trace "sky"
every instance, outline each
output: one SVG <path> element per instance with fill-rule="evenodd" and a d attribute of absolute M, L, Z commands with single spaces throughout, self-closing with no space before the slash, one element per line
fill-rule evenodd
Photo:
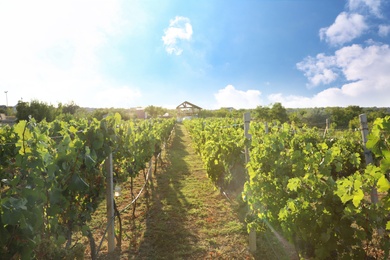
<path fill-rule="evenodd" d="M 342 106 L 357 105 L 363 107 L 390 107 L 390 0 L 187 0 L 90 0 L 42 1 L 0 0 L 0 104 L 16 105 L 18 101 L 38 100 L 53 105 L 75 102 L 78 106 L 99 108 L 110 107 L 121 108 L 144 107 L 151 105 L 174 108 L 185 100 L 207 109 L 217 109 L 221 107 L 252 108 L 259 106 L 269 106 L 277 102 L 288 108 Z"/>

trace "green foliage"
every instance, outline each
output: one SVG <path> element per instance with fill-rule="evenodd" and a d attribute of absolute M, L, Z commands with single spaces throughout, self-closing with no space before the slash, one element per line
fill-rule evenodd
<path fill-rule="evenodd" d="M 250 179 L 245 185 L 244 195 L 250 207 L 260 220 L 271 225 L 282 233 L 295 244 L 302 256 L 321 259 L 332 258 L 355 257 L 361 256 L 364 252 L 359 247 L 361 240 L 352 226 L 353 220 L 345 219 L 342 213 L 345 206 L 335 193 L 337 189 L 336 181 L 344 176 L 351 176 L 362 167 L 362 150 L 354 136 L 346 137 L 340 139 L 324 140 L 316 130 L 306 128 L 293 129 L 288 125 L 274 125 L 267 136 L 264 132 L 263 126 L 252 122 L 251 127 L 252 141 L 251 158 L 248 168 Z M 358 204 L 363 197 L 360 191 L 353 192 L 345 199 L 350 199 Z"/>
<path fill-rule="evenodd" d="M 79 111 L 80 107 L 81 106 L 79 106 L 75 103 L 73 101 L 69 103 L 64 105 L 60 104 L 59 103 L 59 108 L 63 114 L 68 114 L 75 115 L 78 109 Z"/>
<path fill-rule="evenodd" d="M 247 166 L 249 178 L 244 187 L 243 198 L 248 204 L 251 211 L 247 219 L 248 227 L 262 227 L 270 225 L 294 243 L 301 257 L 317 259 L 362 259 L 371 257 L 385 259 L 389 258 L 390 206 L 390 146 L 389 141 L 390 117 L 375 119 L 366 147 L 373 152 L 375 164 L 366 166 L 359 132 L 343 132 L 332 138 L 324 138 L 316 128 L 298 128 L 294 125 L 275 123 L 269 125 L 269 133 L 265 134 L 264 124 L 252 122 L 250 132 L 252 136 L 251 143 L 250 161 Z M 247 141 L 243 137 L 243 131 L 238 122 L 224 119 L 194 120 L 184 122 L 193 140 L 195 149 L 201 155 L 210 178 L 217 183 L 224 182 L 232 165 L 238 160 L 242 160 L 242 152 Z M 359 107 L 348 107 L 345 111 L 337 108 L 331 111 L 337 120 L 355 117 L 362 111 Z M 371 193 L 375 199 L 374 187 L 379 193 L 378 203 L 373 203 L 369 197 Z M 325 116 L 325 109 L 314 110 Z M 356 119 L 346 121 L 353 127 Z"/>
<path fill-rule="evenodd" d="M 232 177 L 231 169 L 236 163 L 242 165 L 244 164 L 243 149 L 245 141 L 244 134 L 243 125 L 240 120 L 226 118 L 224 119 L 217 119 L 195 119 L 184 121 L 184 125 L 189 132 L 194 145 L 195 150 L 201 155 L 203 161 L 208 175 L 211 180 L 220 186 L 224 186 L 228 184 Z"/>
<path fill-rule="evenodd" d="M 151 118 L 156 118 L 163 115 L 167 110 L 161 107 L 158 107 L 156 106 L 151 105 L 147 107 L 146 106 L 145 110 Z"/>
<path fill-rule="evenodd" d="M 18 257 L 28 259 L 35 258 L 40 259 L 44 258 L 53 259 L 63 258 L 83 255 L 83 250 L 78 244 L 72 245 L 72 233 L 82 231 L 85 236 L 89 229 L 88 224 L 102 197 L 105 186 L 105 172 L 102 167 L 109 153 L 113 153 L 116 177 L 124 180 L 131 175 L 137 175 L 138 171 L 146 167 L 146 163 L 153 155 L 156 144 L 161 145 L 168 136 L 174 124 L 173 120 L 133 122 L 123 121 L 119 114 L 112 114 L 100 121 L 96 119 L 90 120 L 85 119 L 65 121 L 55 120 L 49 123 L 45 121 L 39 123 L 33 118 L 28 122 L 23 120 L 14 126 L 0 128 L 0 177 L 1 181 L 0 192 L 1 207 L 0 212 L 0 254 L 5 258 Z M 136 166 L 129 172 L 128 165 Z"/>
<path fill-rule="evenodd" d="M 288 121 L 288 119 L 287 110 L 283 107 L 281 103 L 274 103 L 270 111 L 271 118 L 274 120 L 278 120 L 279 122 L 284 123 Z"/>
<path fill-rule="evenodd" d="M 48 123 L 54 120 L 57 114 L 57 110 L 53 105 L 49 105 L 43 102 L 41 102 L 37 100 L 34 100 L 29 103 L 27 102 L 19 101 L 16 107 L 17 112 L 16 115 L 18 121 L 25 120 L 30 120 L 30 118 L 34 118 L 37 122 L 39 122 L 45 119 Z"/>
<path fill-rule="evenodd" d="M 272 120 L 271 111 L 272 110 L 268 107 L 266 107 L 258 106 L 254 111 L 253 115 L 255 119 L 267 122 Z"/>

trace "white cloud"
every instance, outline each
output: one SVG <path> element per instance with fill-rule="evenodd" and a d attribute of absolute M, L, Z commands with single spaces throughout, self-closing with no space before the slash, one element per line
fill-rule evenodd
<path fill-rule="evenodd" d="M 244 108 L 254 108 L 260 105 L 261 101 L 260 96 L 261 96 L 261 92 L 257 90 L 250 90 L 244 91 L 235 89 L 234 85 L 228 85 L 223 89 L 221 89 L 214 95 L 217 102 L 217 108 L 224 107 L 233 107 L 237 109 Z"/>
<path fill-rule="evenodd" d="M 334 86 L 324 90 L 311 97 L 296 96 L 292 95 L 288 96 L 284 96 L 281 94 L 268 95 L 268 99 L 272 102 L 281 102 L 288 107 L 341 106 L 351 105 L 370 106 L 388 106 L 388 99 L 390 92 L 390 49 L 388 44 L 381 44 L 369 39 L 364 42 L 367 47 L 356 44 L 343 47 L 338 50 L 332 56 L 326 56 L 322 53 L 314 57 L 308 57 L 297 64 L 297 68 L 302 71 L 307 78 L 309 86 L 316 86 L 320 84 L 327 84 L 334 83 L 337 78 L 343 78 L 348 82 L 340 86 Z M 367 31 L 369 27 L 365 20 L 374 15 L 382 19 L 380 7 L 381 7 L 381 0 L 348 0 L 349 11 L 340 13 L 333 24 L 329 27 L 320 29 L 320 38 L 325 41 L 334 46 L 340 46 L 357 38 Z M 390 25 L 378 25 L 378 35 L 385 37 L 390 33 Z"/>
<path fill-rule="evenodd" d="M 176 16 L 174 20 L 170 20 L 170 24 L 168 28 L 164 30 L 164 36 L 162 37 L 167 53 L 172 54 L 180 55 L 183 51 L 183 49 L 178 46 L 178 41 L 181 40 L 185 40 L 189 41 L 191 39 L 193 32 L 192 26 L 188 17 Z"/>
<path fill-rule="evenodd" d="M 306 58 L 301 62 L 297 63 L 297 68 L 305 73 L 303 74 L 308 78 L 309 82 L 308 87 L 313 87 L 317 86 L 321 84 L 328 84 L 332 82 L 337 79 L 338 75 L 334 70 L 335 62 L 335 58 L 331 56 L 327 56 L 321 53 L 314 58 L 310 56 Z"/>
<path fill-rule="evenodd" d="M 353 104 L 347 96 L 343 94 L 342 90 L 337 88 L 329 88 L 317 94 L 312 97 L 307 97 L 294 95 L 284 96 L 281 94 L 273 94 L 268 96 L 268 100 L 272 103 L 279 102 L 283 104 L 283 106 L 290 108 L 299 108 L 316 107 L 339 106 L 343 106 L 346 104 Z"/>
<path fill-rule="evenodd" d="M 268 97 L 271 102 L 281 102 L 288 107 L 339 106 L 356 104 L 362 106 L 389 106 L 390 88 L 390 47 L 386 44 L 378 44 L 365 47 L 356 44 L 350 46 L 344 47 L 334 53 L 336 55 L 327 57 L 335 62 L 333 66 L 340 70 L 343 75 L 349 82 L 345 84 L 340 88 L 333 87 L 320 92 L 314 96 L 310 98 L 299 96 L 284 96 L 280 94 L 275 94 Z M 309 66 L 318 63 L 315 59 L 311 58 Z M 316 68 L 311 68 L 313 72 Z M 321 60 L 322 56 L 318 59 Z"/>
<path fill-rule="evenodd" d="M 371 13 L 379 17 L 381 16 L 380 10 L 381 0 L 349 0 L 348 4 L 351 11 L 359 11 L 365 8 L 368 8 Z"/>
<path fill-rule="evenodd" d="M 389 35 L 390 31 L 390 25 L 379 25 L 379 29 L 378 32 L 379 36 L 383 37 L 387 37 Z"/>
<path fill-rule="evenodd" d="M 322 28 L 320 30 L 320 36 L 321 40 L 325 40 L 327 42 L 332 45 L 342 45 L 345 43 L 349 42 L 358 37 L 362 35 L 368 28 L 368 27 L 365 21 L 365 17 L 359 14 L 355 13 L 350 14 L 350 13 L 343 12 L 338 15 L 335 21 L 330 27 Z"/>
<path fill-rule="evenodd" d="M 358 88 L 369 91 L 370 90 L 385 90 L 390 91 L 390 73 L 389 75 L 390 67 L 390 50 L 389 45 L 386 44 L 382 45 L 374 45 L 364 48 L 359 45 L 354 45 L 340 49 L 336 53 L 337 65 L 341 67 L 346 78 L 351 81 L 355 81 L 356 87 L 354 91 Z"/>

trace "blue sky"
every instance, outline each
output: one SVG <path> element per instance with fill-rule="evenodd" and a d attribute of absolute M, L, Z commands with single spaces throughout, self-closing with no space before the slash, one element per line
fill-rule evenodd
<path fill-rule="evenodd" d="M 0 0 L 0 98 L 0 104 L 5 104 L 7 91 L 9 105 L 15 105 L 18 100 L 28 101 L 35 99 L 53 104 L 73 101 L 84 107 L 119 107 L 126 108 L 152 105 L 173 108 L 184 101 L 189 101 L 204 108 L 213 109 L 221 107 L 252 108 L 280 102 L 286 107 L 358 106 L 390 106 L 390 0 L 245 0 L 241 1 L 225 0 L 210 0 L 186 1 L 176 0 L 156 1 L 147 0 L 73 1 L 14 1 Z"/>

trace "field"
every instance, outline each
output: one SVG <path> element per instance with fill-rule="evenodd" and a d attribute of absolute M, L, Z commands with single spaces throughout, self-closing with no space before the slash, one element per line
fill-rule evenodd
<path fill-rule="evenodd" d="M 191 141 L 183 126 L 177 125 L 175 135 L 163 156 L 163 167 L 159 167 L 157 173 L 153 177 L 147 190 L 147 194 L 141 198 L 137 205 L 136 215 L 134 219 L 130 210 L 121 215 L 124 233 L 121 249 L 110 255 L 107 254 L 107 247 L 103 246 L 99 258 L 106 259 L 244 259 L 291 259 L 290 254 L 295 255 L 294 250 L 286 244 L 286 252 L 279 249 L 284 248 L 272 233 L 268 232 L 258 238 L 259 249 L 253 256 L 248 250 L 248 237 L 243 216 L 245 212 L 245 206 L 234 197 L 227 198 L 217 189 L 213 185 L 207 177 L 200 158 L 195 152 L 191 145 Z M 99 231 L 95 238 L 97 242 L 105 223 L 105 207 L 103 203 L 93 218 Z M 128 187 L 124 186 L 125 193 L 118 199 L 119 209 L 129 201 Z M 143 184 L 141 179 L 137 191 Z"/>
<path fill-rule="evenodd" d="M 389 235 L 390 223 L 387 218 L 390 212 L 389 177 L 390 162 L 389 141 L 390 117 L 377 119 L 368 135 L 361 140 L 360 133 L 351 131 L 336 135 L 331 129 L 325 136 L 315 129 L 274 122 L 268 125 L 258 122 L 243 122 L 236 119 L 193 119 L 177 125 L 173 120 L 124 121 L 116 114 L 101 120 L 55 121 L 51 123 L 21 122 L 12 127 L 1 128 L 1 184 L 0 253 L 7 258 L 72 259 L 90 258 L 111 259 L 272 259 L 387 258 L 389 254 Z M 115 220 L 116 250 L 109 254 L 105 234 L 107 225 L 105 193 L 108 169 L 113 169 L 115 184 L 122 187 L 122 194 L 114 200 L 118 214 Z M 254 230 L 257 235 L 257 250 L 250 253 L 248 230 Z M 131 205 L 140 190 L 139 199 Z M 114 161 L 107 160 L 111 155 Z"/>

